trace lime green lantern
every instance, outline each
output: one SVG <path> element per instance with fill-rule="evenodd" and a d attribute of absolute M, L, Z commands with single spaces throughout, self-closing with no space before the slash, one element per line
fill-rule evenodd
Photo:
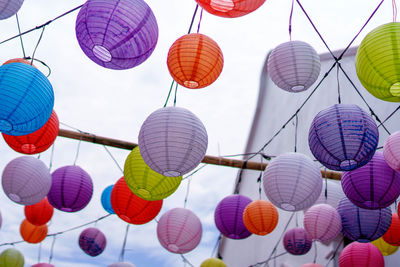
<path fill-rule="evenodd" d="M 169 196 L 176 191 L 180 184 L 183 176 L 175 177 L 168 177 L 158 173 L 152 170 L 144 161 L 140 153 L 139 147 L 135 147 L 128 156 L 125 162 L 124 169 L 124 177 L 127 184 L 130 189 L 134 194 L 143 199 L 151 201 L 160 200 L 165 198 Z"/>
<path fill-rule="evenodd" d="M 221 260 L 217 258 L 211 258 L 207 259 L 201 263 L 200 267 L 227 267 L 227 265 Z"/>
<path fill-rule="evenodd" d="M 380 26 L 371 31 L 362 41 L 358 49 L 355 62 L 357 75 L 362 84 L 371 94 L 380 99 L 392 102 L 400 102 L 400 22 L 394 22 L 386 24 Z"/>
<path fill-rule="evenodd" d="M 397 251 L 399 247 L 398 246 L 394 246 L 384 241 L 382 237 L 378 239 L 371 242 L 374 245 L 379 249 L 383 256 L 388 256 L 393 254 Z"/>
<path fill-rule="evenodd" d="M 0 267 L 23 267 L 24 265 L 24 257 L 21 252 L 13 248 L 11 248 L 4 250 L 0 255 Z"/>

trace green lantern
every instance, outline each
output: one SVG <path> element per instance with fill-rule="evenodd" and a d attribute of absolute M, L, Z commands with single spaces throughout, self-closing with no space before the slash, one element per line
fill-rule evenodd
<path fill-rule="evenodd" d="M 124 169 L 124 177 L 127 184 L 130 189 L 134 194 L 143 199 L 151 201 L 160 200 L 165 198 L 169 196 L 176 191 L 180 184 L 183 176 L 175 177 L 168 177 L 158 173 L 152 170 L 144 161 L 140 153 L 139 147 L 135 147 L 132 151 L 128 156 L 125 162 Z"/>
<path fill-rule="evenodd" d="M 0 267 L 23 267 L 24 265 L 24 257 L 21 252 L 13 248 L 11 248 L 4 250 L 0 255 Z"/>
<path fill-rule="evenodd" d="M 357 75 L 362 84 L 371 94 L 380 99 L 392 102 L 400 102 L 400 23 L 394 22 L 379 26 L 370 32 L 362 41 L 358 49 L 355 62 Z"/>

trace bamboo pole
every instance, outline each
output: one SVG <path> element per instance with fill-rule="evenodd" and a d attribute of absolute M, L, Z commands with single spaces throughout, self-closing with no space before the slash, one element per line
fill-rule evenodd
<path fill-rule="evenodd" d="M 131 150 L 137 146 L 139 146 L 136 143 L 105 137 L 95 135 L 90 133 L 82 132 L 78 132 L 64 129 L 60 129 L 58 135 L 58 136 L 99 144 L 129 150 Z M 205 155 L 202 161 L 202 163 L 245 169 L 256 170 L 263 171 L 266 167 L 268 163 L 264 163 L 252 161 L 247 161 L 220 157 Z M 328 170 L 321 170 L 322 176 L 327 178 L 335 180 L 341 180 L 341 173 L 339 172 Z"/>

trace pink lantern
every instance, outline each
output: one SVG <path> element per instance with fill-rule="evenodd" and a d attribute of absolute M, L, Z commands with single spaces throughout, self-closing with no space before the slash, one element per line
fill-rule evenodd
<path fill-rule="evenodd" d="M 305 213 L 304 220 L 304 227 L 305 229 L 312 239 L 327 243 L 331 241 L 339 234 L 342 229 L 341 218 L 339 214 L 336 209 L 331 206 L 327 204 L 320 204 L 313 206 Z"/>
<path fill-rule="evenodd" d="M 309 263 L 301 265 L 301 267 L 324 267 L 324 266 L 319 264 L 313 263 Z"/>
<path fill-rule="evenodd" d="M 386 140 L 383 147 L 383 155 L 385 160 L 389 166 L 393 169 L 397 171 L 400 171 L 400 131 L 397 131 L 389 136 Z"/>
<path fill-rule="evenodd" d="M 160 242 L 163 247 L 169 251 L 173 253 L 181 254 L 186 253 L 195 249 L 200 242 L 202 235 L 202 226 L 200 221 L 198 217 L 191 211 L 187 209 L 181 208 L 174 208 L 165 213 L 160 219 L 157 226 L 157 235 Z"/>
<path fill-rule="evenodd" d="M 52 264 L 46 263 L 38 263 L 31 266 L 32 267 L 56 267 Z"/>
<path fill-rule="evenodd" d="M 134 267 L 136 266 L 128 262 L 118 262 L 116 263 L 114 263 L 107 266 L 109 267 Z"/>
<path fill-rule="evenodd" d="M 340 255 L 339 260 L 339 267 L 367 267 L 371 266 L 376 267 L 385 267 L 384 259 L 382 254 L 377 247 L 370 243 L 364 243 L 354 242 L 344 248 Z"/>

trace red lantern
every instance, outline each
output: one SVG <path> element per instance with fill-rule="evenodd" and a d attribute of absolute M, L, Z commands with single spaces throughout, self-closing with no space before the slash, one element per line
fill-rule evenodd
<path fill-rule="evenodd" d="M 259 8 L 266 0 L 196 0 L 197 3 L 208 12 L 214 15 L 222 17 L 233 18 L 243 16 L 252 12 Z"/>
<path fill-rule="evenodd" d="M 21 224 L 20 229 L 20 233 L 22 237 L 26 242 L 31 243 L 39 243 L 43 241 L 46 238 L 48 229 L 47 230 L 47 225 L 45 225 L 37 226 L 30 223 L 26 220 L 24 220 Z"/>
<path fill-rule="evenodd" d="M 30 63 L 32 62 L 22 58 L 14 58 L 16 59 L 11 59 L 3 63 L 3 65 L 5 65 L 11 63 L 24 63 L 30 65 L 34 66 L 32 67 L 37 67 L 34 65 Z"/>
<path fill-rule="evenodd" d="M 9 146 L 14 150 L 21 153 L 26 154 L 33 154 L 40 153 L 48 149 L 54 142 L 58 134 L 59 130 L 59 121 L 57 116 L 54 109 L 48 121 L 38 130 L 32 133 L 27 135 L 17 136 L 13 136 L 2 133 L 4 139 Z"/>
<path fill-rule="evenodd" d="M 50 204 L 47 199 L 47 197 L 46 196 L 43 200 L 33 205 L 27 206 L 25 206 L 25 210 L 24 208 L 26 218 L 31 224 L 39 226 L 42 225 L 46 224 L 52 218 L 54 209 Z"/>
<path fill-rule="evenodd" d="M 392 216 L 392 220 L 389 228 L 386 232 L 382 237 L 385 242 L 392 245 L 396 246 L 400 246 L 400 222 L 399 217 L 397 213 L 393 213 Z"/>
<path fill-rule="evenodd" d="M 121 177 L 114 186 L 111 193 L 111 204 L 115 214 L 123 220 L 129 223 L 134 224 L 144 224 L 150 221 L 156 217 L 160 211 L 162 206 L 163 200 L 152 201 L 148 201 L 140 198 L 132 193 L 125 181 L 124 177 Z"/>

